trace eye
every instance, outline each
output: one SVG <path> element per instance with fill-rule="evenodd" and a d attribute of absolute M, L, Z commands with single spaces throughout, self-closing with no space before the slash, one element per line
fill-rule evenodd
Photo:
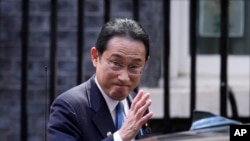
<path fill-rule="evenodd" d="M 116 61 L 112 61 L 114 62 L 110 62 L 115 66 L 121 66 L 121 63 L 120 63 Z"/>
<path fill-rule="evenodd" d="M 128 69 L 138 69 L 139 67 L 140 66 L 132 65 L 128 67 L 130 68 Z"/>
<path fill-rule="evenodd" d="M 112 65 L 115 67 L 122 67 L 122 64 L 120 62 L 116 61 L 111 61 Z"/>

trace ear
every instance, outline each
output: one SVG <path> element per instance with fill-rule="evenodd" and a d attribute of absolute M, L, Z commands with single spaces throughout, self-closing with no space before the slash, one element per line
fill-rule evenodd
<path fill-rule="evenodd" d="M 98 63 L 99 59 L 98 51 L 97 51 L 96 47 L 92 47 L 90 51 L 91 55 L 92 62 L 94 67 L 96 67 L 97 63 Z"/>

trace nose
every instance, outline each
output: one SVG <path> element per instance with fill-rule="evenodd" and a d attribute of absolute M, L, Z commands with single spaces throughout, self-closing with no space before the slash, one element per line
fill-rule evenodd
<path fill-rule="evenodd" d="M 129 75 L 127 69 L 122 69 L 119 75 L 118 74 L 118 79 L 121 81 L 129 81 L 130 80 Z"/>

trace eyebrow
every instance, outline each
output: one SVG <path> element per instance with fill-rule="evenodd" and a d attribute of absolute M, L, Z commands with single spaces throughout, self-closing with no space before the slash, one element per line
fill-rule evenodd
<path fill-rule="evenodd" d="M 121 59 L 124 59 L 124 57 L 119 54 L 112 54 L 111 57 L 117 57 Z M 141 62 L 142 62 L 142 59 L 140 58 L 133 58 L 132 61 Z"/>

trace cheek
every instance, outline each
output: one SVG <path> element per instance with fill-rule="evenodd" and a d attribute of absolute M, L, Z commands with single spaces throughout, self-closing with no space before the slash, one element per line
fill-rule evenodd
<path fill-rule="evenodd" d="M 131 78 L 131 82 L 133 83 L 134 88 L 133 88 L 134 90 L 137 86 L 138 88 L 138 86 L 140 82 L 140 78 Z"/>
<path fill-rule="evenodd" d="M 110 85 L 111 82 L 112 84 L 113 79 L 117 78 L 116 77 L 116 75 L 112 72 L 106 69 L 100 69 L 99 72 L 99 74 L 102 79 L 104 85 Z"/>
<path fill-rule="evenodd" d="M 110 91 L 113 87 L 113 83 L 115 82 L 116 77 L 113 73 L 109 72 L 106 70 L 105 70 L 101 72 L 101 77 L 100 77 L 101 79 L 103 88 L 106 93 L 110 93 Z"/>

